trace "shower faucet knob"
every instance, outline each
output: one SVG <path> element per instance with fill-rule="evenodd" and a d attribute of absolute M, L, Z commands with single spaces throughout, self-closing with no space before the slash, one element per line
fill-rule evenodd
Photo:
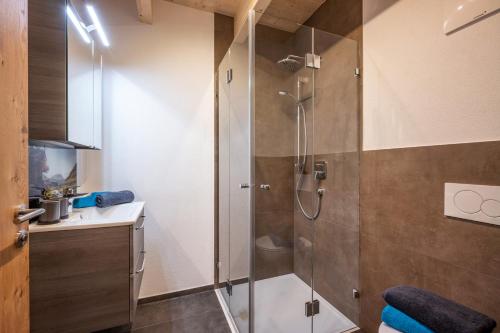
<path fill-rule="evenodd" d="M 270 186 L 269 184 L 261 184 L 260 187 L 261 190 L 264 190 L 269 191 L 271 187 Z"/>
<path fill-rule="evenodd" d="M 314 165 L 314 178 L 317 180 L 323 180 L 327 178 L 327 165 L 326 161 L 316 161 Z"/>

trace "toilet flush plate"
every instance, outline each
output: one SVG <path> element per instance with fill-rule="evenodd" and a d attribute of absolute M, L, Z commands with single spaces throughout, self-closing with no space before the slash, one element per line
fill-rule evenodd
<path fill-rule="evenodd" d="M 445 183 L 445 197 L 444 214 L 447 216 L 470 220 L 492 224 L 496 225 L 500 225 L 500 186 L 491 186 L 453 183 Z"/>

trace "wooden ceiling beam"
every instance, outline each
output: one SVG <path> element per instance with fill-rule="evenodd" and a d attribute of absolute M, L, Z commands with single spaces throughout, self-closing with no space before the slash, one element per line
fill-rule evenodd
<path fill-rule="evenodd" d="M 139 20 L 144 23 L 151 24 L 153 23 L 153 17 L 152 0 L 136 0 L 137 9 L 138 13 Z"/>

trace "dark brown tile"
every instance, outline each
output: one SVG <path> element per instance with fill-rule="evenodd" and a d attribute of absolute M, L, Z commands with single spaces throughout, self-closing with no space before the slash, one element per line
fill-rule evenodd
<path fill-rule="evenodd" d="M 264 191 L 257 188 L 255 196 L 255 207 L 256 213 L 268 212 L 277 210 L 284 211 L 293 211 L 293 182 L 294 162 L 293 157 L 256 157 L 255 162 L 255 179 L 257 186 L 261 184 L 268 184 L 271 186 L 269 191 Z"/>
<path fill-rule="evenodd" d="M 500 322 L 500 227 L 450 218 L 443 215 L 444 182 L 451 182 L 491 185 L 500 185 L 500 142 L 475 143 L 362 152 L 361 187 L 361 292 L 361 326 L 367 332 L 375 332 L 383 304 L 381 296 L 384 289 L 399 284 L 408 284 L 428 289 L 486 314 Z"/>

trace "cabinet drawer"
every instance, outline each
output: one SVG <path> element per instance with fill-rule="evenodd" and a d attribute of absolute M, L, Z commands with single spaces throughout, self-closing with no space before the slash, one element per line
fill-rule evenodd
<path fill-rule="evenodd" d="M 135 315 L 137 307 L 140 289 L 142 278 L 144 273 L 145 259 L 145 251 L 140 251 L 138 259 L 138 263 L 132 276 L 131 291 L 131 304 L 130 308 L 131 314 L 130 313 L 131 322 L 133 322 Z"/>
<path fill-rule="evenodd" d="M 138 263 L 141 252 L 144 252 L 144 235 L 145 221 L 145 217 L 142 213 L 140 218 L 137 221 L 132 227 L 133 228 L 132 233 L 132 257 L 133 258 L 131 266 L 131 274 L 133 274 L 138 266 Z"/>

